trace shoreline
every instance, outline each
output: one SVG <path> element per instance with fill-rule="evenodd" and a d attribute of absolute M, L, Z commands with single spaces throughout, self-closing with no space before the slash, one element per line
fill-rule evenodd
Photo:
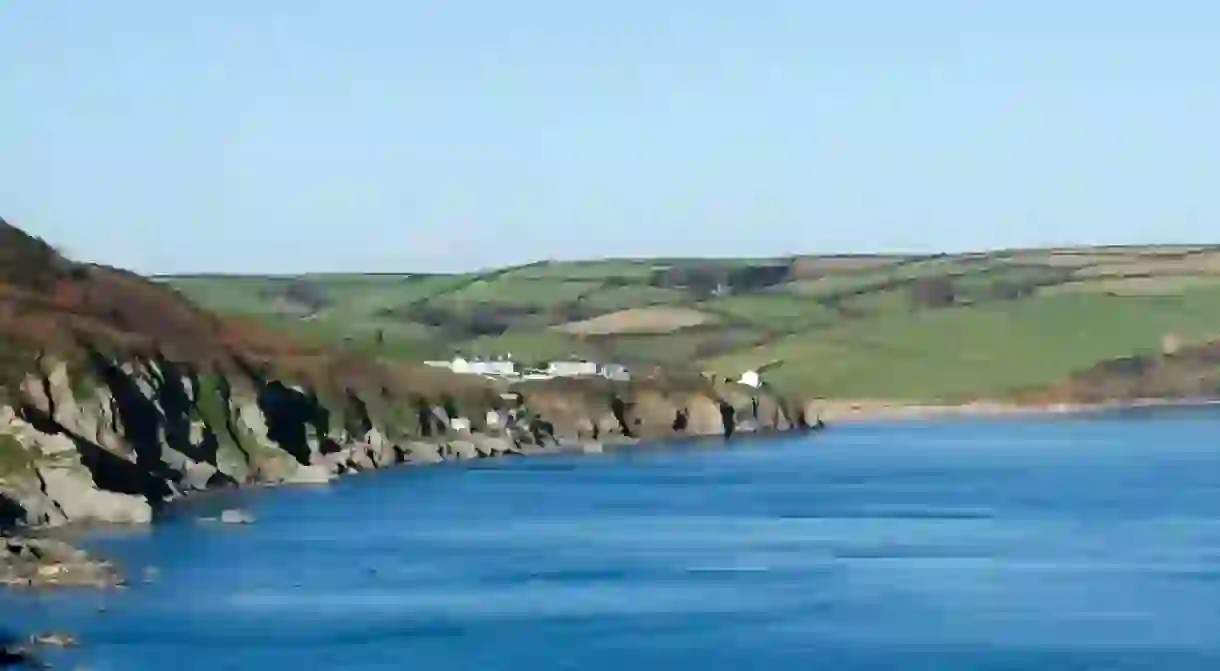
<path fill-rule="evenodd" d="M 327 488 L 337 481 L 398 469 L 424 468 L 491 459 L 556 456 L 568 454 L 599 454 L 607 450 L 639 444 L 640 440 L 618 437 L 601 441 L 567 440 L 544 447 L 533 446 L 520 451 L 443 459 L 439 461 L 410 461 L 334 475 L 326 482 L 291 481 L 248 483 L 232 487 L 195 491 L 164 501 L 148 523 L 107 522 L 94 520 L 69 522 L 50 526 L 22 527 L 0 531 L 0 590 L 29 591 L 75 589 L 97 590 L 124 589 L 130 584 L 132 568 L 119 566 L 109 559 L 82 548 L 87 545 L 87 537 L 96 533 L 119 534 L 147 534 L 166 518 L 185 512 L 189 516 L 193 508 L 203 507 L 234 494 L 303 487 Z M 470 436 L 453 441 L 439 441 L 438 445 L 467 440 Z"/>
<path fill-rule="evenodd" d="M 1185 399 L 1144 398 L 1106 401 L 1093 403 L 1070 403 L 1036 404 L 1001 401 L 977 401 L 955 404 L 939 404 L 877 399 L 828 399 L 811 401 L 805 406 L 809 417 L 820 417 L 829 423 L 852 424 L 906 422 L 941 419 L 1028 418 L 1063 416 L 1081 416 L 1096 413 L 1146 409 L 1201 408 L 1220 406 L 1220 399 L 1209 398 Z"/>
<path fill-rule="evenodd" d="M 876 399 L 821 399 L 809 402 L 805 407 L 809 417 L 823 419 L 831 429 L 833 424 L 903 423 L 929 420 L 1074 416 L 1127 410 L 1220 407 L 1220 398 L 1180 399 L 1147 398 L 1086 403 L 1027 404 L 1000 401 L 975 401 L 953 404 L 945 404 Z M 794 435 L 803 436 L 822 434 L 826 429 L 792 427 L 787 429 L 755 428 L 737 432 L 729 439 L 717 433 L 677 435 L 656 440 L 618 436 L 597 440 L 567 439 L 546 447 L 531 447 L 522 451 L 445 459 L 437 462 L 411 461 L 338 475 L 327 482 L 272 482 L 250 483 L 228 488 L 194 491 L 165 502 L 165 508 L 189 508 L 235 492 L 307 487 L 328 487 L 335 481 L 388 470 L 462 464 L 469 461 L 572 455 L 595 455 L 652 442 L 668 445 L 679 445 L 709 441 L 721 442 L 756 441 Z M 10 537 L 67 541 L 98 530 L 143 530 L 157 524 L 158 515 L 148 524 L 87 521 L 51 526 L 16 529 L 0 534 L 4 539 Z"/>
<path fill-rule="evenodd" d="M 824 420 L 829 425 L 895 424 L 935 420 L 1072 417 L 1122 410 L 1220 407 L 1220 399 L 1165 399 L 1154 398 L 1088 403 L 1027 404 L 999 401 L 977 401 L 955 404 L 922 403 L 879 399 L 828 399 L 806 403 L 807 416 Z M 158 523 L 158 514 L 150 524 L 83 522 L 38 528 L 16 529 L 0 535 L 0 539 L 26 546 L 42 546 L 51 551 L 44 560 L 27 563 L 21 574 L 0 572 L 0 588 L 32 589 L 81 588 L 121 589 L 129 583 L 128 567 L 117 567 L 108 560 L 77 548 L 77 543 L 94 532 L 145 533 Z M 601 441 L 565 440 L 556 445 L 521 452 L 444 460 L 438 464 L 454 464 L 491 458 L 496 459 L 580 454 L 593 455 L 633 447 L 644 441 L 621 437 Z M 294 487 L 327 487 L 331 483 L 281 482 L 195 492 L 166 502 L 165 509 L 190 509 L 236 492 Z M 680 436 L 656 442 L 679 445 L 710 440 L 717 442 L 757 441 L 792 435 L 821 434 L 823 429 L 751 430 L 738 432 L 728 440 L 713 434 Z M 397 468 L 425 467 L 435 465 L 430 462 L 405 462 L 390 467 L 355 472 L 335 478 L 340 479 Z M 51 573 L 40 566 L 57 566 Z"/>
<path fill-rule="evenodd" d="M 755 429 L 736 432 L 730 440 L 717 433 L 677 435 L 661 439 L 646 439 L 616 435 L 597 440 L 573 439 L 560 439 L 558 443 L 545 446 L 524 446 L 515 451 L 468 457 L 451 458 L 438 461 L 410 461 L 364 470 L 355 470 L 334 476 L 327 482 L 294 482 L 290 481 L 250 483 L 230 487 L 195 491 L 165 501 L 149 523 L 80 521 L 51 526 L 22 528 L 6 533 L 0 531 L 0 538 L 43 539 L 71 543 L 95 532 L 118 533 L 144 533 L 165 519 L 199 507 L 207 508 L 218 502 L 242 493 L 269 492 L 282 489 L 327 488 L 338 482 L 399 470 L 444 467 L 458 467 L 476 462 L 572 456 L 595 456 L 613 452 L 638 449 L 649 444 L 671 446 L 685 445 L 708 441 L 718 443 L 767 440 L 790 435 L 805 435 L 822 432 L 815 429 L 803 430 L 792 428 L 786 430 Z M 452 442 L 469 440 L 467 436 Z M 438 441 L 439 446 L 448 441 Z"/>

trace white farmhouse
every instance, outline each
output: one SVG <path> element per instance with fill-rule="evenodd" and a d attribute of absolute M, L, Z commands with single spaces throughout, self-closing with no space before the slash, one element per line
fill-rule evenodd
<path fill-rule="evenodd" d="M 488 429 L 494 429 L 501 428 L 504 422 L 502 420 L 501 413 L 497 410 L 491 409 L 486 412 L 485 420 L 485 424 Z"/>
<path fill-rule="evenodd" d="M 549 362 L 546 372 L 549 375 L 555 377 L 570 377 L 593 376 L 598 375 L 599 369 L 597 362 L 578 360 L 562 360 Z"/>
<path fill-rule="evenodd" d="M 742 374 L 737 383 L 755 388 L 759 388 L 762 382 L 759 373 L 754 370 L 748 370 Z"/>
<path fill-rule="evenodd" d="M 478 358 L 468 360 L 460 356 L 456 356 L 450 361 L 423 361 L 425 366 L 446 368 L 457 374 L 464 374 L 512 377 L 517 374 L 517 364 L 510 359 L 490 359 L 486 360 Z"/>
<path fill-rule="evenodd" d="M 480 375 L 501 376 L 514 376 L 517 372 L 517 368 L 516 363 L 510 360 L 498 359 L 476 359 L 469 362 L 469 373 Z"/>
<path fill-rule="evenodd" d="M 630 379 L 630 374 L 626 367 L 620 364 L 612 363 L 601 366 L 600 374 L 604 377 L 610 380 L 621 381 L 625 381 Z"/>

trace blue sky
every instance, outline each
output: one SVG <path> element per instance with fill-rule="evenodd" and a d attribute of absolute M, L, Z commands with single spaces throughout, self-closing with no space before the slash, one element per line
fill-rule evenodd
<path fill-rule="evenodd" d="M 756 0 L 620 0 L 613 2 L 428 0 L 327 2 L 216 0 L 209 2 L 10 0 L 0 9 L 0 215 L 81 257 L 150 272 L 423 271 L 467 269 L 540 259 L 652 255 L 762 255 L 894 250 L 935 251 L 1075 243 L 1216 241 L 1220 227 L 1220 3 L 1020 0 Z"/>

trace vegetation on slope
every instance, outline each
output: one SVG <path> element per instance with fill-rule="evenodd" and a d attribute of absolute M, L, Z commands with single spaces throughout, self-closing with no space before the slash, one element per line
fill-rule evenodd
<path fill-rule="evenodd" d="M 191 302 L 173 287 L 113 268 L 75 263 L 62 257 L 45 243 L 0 220 L 1 254 L 0 278 L 0 393 L 10 397 L 27 374 L 40 368 L 39 358 L 49 354 L 77 369 L 92 370 L 91 357 L 98 353 L 120 361 L 127 357 L 162 358 L 190 364 L 199 371 L 250 373 L 260 371 L 340 396 L 345 388 L 387 390 L 426 395 L 446 394 L 484 396 L 491 393 L 481 381 L 440 374 L 402 356 L 374 357 L 365 349 L 344 343 L 348 333 L 364 324 L 358 320 L 340 331 L 338 321 L 320 322 L 314 329 L 275 310 L 262 313 L 237 310 L 221 317 Z M 266 286 L 267 280 L 242 280 L 233 288 L 224 277 L 222 290 L 212 292 L 210 280 L 194 279 L 186 283 L 215 297 L 229 292 L 256 295 L 252 288 Z M 270 281 L 300 303 L 308 293 L 290 281 Z M 362 278 L 347 278 L 345 283 L 360 285 Z M 275 326 L 292 327 L 290 336 Z"/>
<path fill-rule="evenodd" d="M 274 327 L 306 328 L 322 342 L 340 343 L 391 358 L 414 359 L 462 352 L 469 355 L 512 354 L 528 361 L 578 354 L 730 376 L 770 362 L 766 378 L 780 389 L 797 395 L 945 400 L 1022 395 L 1038 389 L 1050 389 L 1109 360 L 1156 355 L 1167 339 L 1188 346 L 1213 340 L 1220 334 L 1220 246 L 1178 246 L 1019 250 L 955 255 L 803 256 L 784 259 L 681 259 L 545 262 L 479 274 L 162 278 L 166 282 L 213 309 L 247 315 Z M 1173 384 L 1161 381 L 1159 393 L 1172 393 Z"/>

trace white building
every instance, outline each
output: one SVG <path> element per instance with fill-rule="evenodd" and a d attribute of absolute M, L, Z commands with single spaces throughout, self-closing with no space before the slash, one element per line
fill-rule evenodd
<path fill-rule="evenodd" d="M 749 386 L 755 388 L 759 388 L 761 384 L 761 379 L 759 373 L 753 370 L 748 370 L 742 374 L 738 382 L 743 385 Z"/>
<path fill-rule="evenodd" d="M 626 367 L 620 364 L 610 363 L 612 364 L 606 364 L 601 367 L 600 374 L 607 379 L 619 381 L 625 381 L 630 379 L 630 375 Z"/>
<path fill-rule="evenodd" d="M 451 361 L 424 361 L 427 366 L 447 368 L 453 372 L 459 374 L 485 375 L 496 376 L 513 376 L 517 374 L 517 363 L 509 359 L 486 359 L 476 358 L 468 360 L 460 356 L 456 356 Z"/>
<path fill-rule="evenodd" d="M 476 359 L 468 362 L 470 373 L 479 375 L 508 376 L 516 375 L 517 371 L 517 367 L 516 363 L 510 360 L 502 359 Z"/>
<path fill-rule="evenodd" d="M 549 375 L 555 377 L 569 377 L 596 376 L 599 372 L 599 367 L 597 362 L 576 360 L 567 360 L 563 361 L 553 361 L 549 363 L 546 372 Z"/>
<path fill-rule="evenodd" d="M 485 424 L 487 428 L 492 429 L 500 428 L 504 423 L 502 420 L 501 413 L 494 409 L 486 411 Z"/>

